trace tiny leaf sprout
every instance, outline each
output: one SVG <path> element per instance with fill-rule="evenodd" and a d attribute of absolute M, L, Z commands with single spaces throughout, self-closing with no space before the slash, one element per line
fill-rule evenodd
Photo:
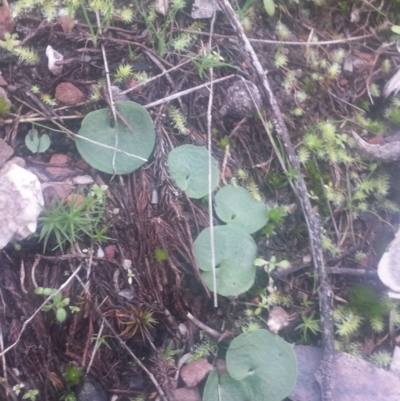
<path fill-rule="evenodd" d="M 264 268 L 267 273 L 270 273 L 278 267 L 285 268 L 289 268 L 291 265 L 289 261 L 287 260 L 283 260 L 278 262 L 277 263 L 275 255 L 274 257 L 273 255 L 269 261 L 267 261 L 261 258 L 258 258 L 254 261 L 254 265 L 258 267 L 264 267 Z"/>

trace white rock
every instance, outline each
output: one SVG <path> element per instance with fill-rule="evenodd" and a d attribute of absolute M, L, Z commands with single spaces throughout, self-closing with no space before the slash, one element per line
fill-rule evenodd
<path fill-rule="evenodd" d="M 167 13 L 169 8 L 169 0 L 156 0 L 155 5 L 155 11 L 159 14 L 166 16 Z"/>
<path fill-rule="evenodd" d="M 393 357 L 390 366 L 390 370 L 398 375 L 400 374 L 400 347 L 396 345 L 393 353 Z"/>
<path fill-rule="evenodd" d="M 53 75 L 57 76 L 62 74 L 62 71 L 63 67 L 55 64 L 58 60 L 59 61 L 63 60 L 63 55 L 59 53 L 59 52 L 55 50 L 49 45 L 48 45 L 46 49 L 46 55 L 48 58 L 48 68 Z"/>
<path fill-rule="evenodd" d="M 191 17 L 194 19 L 205 19 L 213 17 L 214 11 L 220 10 L 219 6 L 215 0 L 195 0 L 193 5 L 192 8 Z"/>
<path fill-rule="evenodd" d="M 0 172 L 0 249 L 4 248 L 11 240 L 21 240 L 25 238 L 36 231 L 37 225 L 37 219 L 41 211 L 41 207 L 44 202 L 40 182 L 36 176 L 17 164 L 9 163 Z"/>
<path fill-rule="evenodd" d="M 93 184 L 94 182 L 93 178 L 91 176 L 87 175 L 83 175 L 81 176 L 77 176 L 72 179 L 73 183 L 79 185 L 84 185 Z"/>
<path fill-rule="evenodd" d="M 378 275 L 381 281 L 394 292 L 400 293 L 400 228 L 396 234 L 395 238 L 393 240 L 389 245 L 386 252 L 383 255 L 378 265 Z"/>

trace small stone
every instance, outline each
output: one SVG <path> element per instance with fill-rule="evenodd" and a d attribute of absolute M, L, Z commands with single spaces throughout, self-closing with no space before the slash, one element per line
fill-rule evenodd
<path fill-rule="evenodd" d="M 119 291 L 118 295 L 130 301 L 133 299 L 134 299 L 134 294 L 131 290 L 127 289 L 126 289 Z"/>
<path fill-rule="evenodd" d="M 213 16 L 214 12 L 220 10 L 220 8 L 215 0 L 195 0 L 193 5 L 192 8 L 191 17 L 194 19 L 205 19 L 210 18 Z"/>
<path fill-rule="evenodd" d="M 91 176 L 87 175 L 83 175 L 81 176 L 77 176 L 72 179 L 72 182 L 77 185 L 86 185 L 93 184 L 94 182 L 93 178 Z"/>
<path fill-rule="evenodd" d="M 46 205 L 50 204 L 53 198 L 57 197 L 62 200 L 66 198 L 72 191 L 74 187 L 69 180 L 65 180 L 60 182 L 54 182 L 42 184 L 42 187 Z"/>
<path fill-rule="evenodd" d="M 97 382 L 95 379 L 89 376 L 85 376 L 83 380 L 77 393 L 77 401 L 108 401 L 108 397 L 103 389 Z"/>
<path fill-rule="evenodd" d="M 104 257 L 106 260 L 110 260 L 114 259 L 115 255 L 115 246 L 113 245 L 107 245 L 104 249 Z"/>
<path fill-rule="evenodd" d="M 380 135 L 376 136 L 375 136 L 367 140 L 368 143 L 374 145 L 383 145 L 385 144 L 385 140 L 383 136 L 378 136 Z"/>
<path fill-rule="evenodd" d="M 203 380 L 214 367 L 204 358 L 195 361 L 187 365 L 182 368 L 180 373 L 183 381 L 188 387 L 193 387 Z"/>
<path fill-rule="evenodd" d="M 196 387 L 188 388 L 190 387 L 186 387 L 178 389 L 172 390 L 173 400 L 174 401 L 201 401 L 201 397 L 199 391 Z"/>
<path fill-rule="evenodd" d="M 8 159 L 9 159 L 13 156 L 14 152 L 13 148 L 6 143 L 3 139 L 0 139 L 0 168 L 2 168 Z"/>
<path fill-rule="evenodd" d="M 73 172 L 73 170 L 67 166 L 71 161 L 71 159 L 68 155 L 62 154 L 54 154 L 51 158 L 49 162 L 49 164 L 55 165 L 59 165 L 61 167 L 52 166 L 46 167 L 46 171 L 52 178 L 56 178 L 62 175 L 64 176 Z"/>
<path fill-rule="evenodd" d="M 281 307 L 279 306 L 275 306 L 270 310 L 267 324 L 270 331 L 276 334 L 277 333 L 282 329 L 288 325 L 290 321 L 290 315 Z"/>
<path fill-rule="evenodd" d="M 256 85 L 249 81 L 244 81 L 240 80 L 235 82 L 227 91 L 224 103 L 219 112 L 221 117 L 228 116 L 236 118 L 242 118 L 251 116 L 256 113 L 257 109 L 261 107 L 262 102 L 260 93 Z"/>
<path fill-rule="evenodd" d="M 117 86 L 113 86 L 112 84 L 111 89 L 111 90 L 114 101 L 129 101 L 129 98 L 126 96 L 128 95 L 123 94 L 121 89 Z"/>
<path fill-rule="evenodd" d="M 164 16 L 167 14 L 169 6 L 169 1 L 167 0 L 156 0 L 155 3 L 155 11 L 159 14 Z"/>
<path fill-rule="evenodd" d="M 40 183 L 35 175 L 13 162 L 14 159 L 6 164 L 0 172 L 0 249 L 6 246 L 11 240 L 21 240 L 25 238 L 36 231 L 37 225 L 37 218 L 41 211 L 41 205 L 43 205 L 43 197 Z"/>
<path fill-rule="evenodd" d="M 51 73 L 56 76 L 58 76 L 62 74 L 63 69 L 62 65 L 57 65 L 56 62 L 58 61 L 62 61 L 64 57 L 63 56 L 63 55 L 54 49 L 53 50 L 52 46 L 48 45 L 46 49 L 46 55 L 48 58 L 48 68 Z"/>
<path fill-rule="evenodd" d="M 60 84 L 56 88 L 55 97 L 57 101 L 66 105 L 74 105 L 81 102 L 85 101 L 85 95 L 76 87 L 73 84 L 65 82 Z"/>
<path fill-rule="evenodd" d="M 0 75 L 0 86 L 7 86 L 8 84 L 7 82 L 1 74 Z"/>

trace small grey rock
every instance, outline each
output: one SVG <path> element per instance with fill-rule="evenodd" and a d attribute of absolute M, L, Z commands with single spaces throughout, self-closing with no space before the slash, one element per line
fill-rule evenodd
<path fill-rule="evenodd" d="M 219 112 L 221 117 L 228 116 L 238 118 L 242 118 L 252 116 L 257 110 L 254 104 L 255 101 L 258 109 L 262 105 L 262 101 L 260 93 L 256 85 L 249 81 L 238 80 L 227 91 L 224 103 Z"/>
<path fill-rule="evenodd" d="M 98 384 L 96 380 L 90 376 L 85 376 L 82 381 L 78 390 L 77 395 L 77 401 L 108 401 L 108 397 L 102 387 Z"/>

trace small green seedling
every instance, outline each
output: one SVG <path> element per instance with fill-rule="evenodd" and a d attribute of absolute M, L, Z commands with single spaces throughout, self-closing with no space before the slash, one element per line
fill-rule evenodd
<path fill-rule="evenodd" d="M 266 272 L 270 273 L 278 267 L 285 268 L 289 268 L 291 265 L 289 261 L 287 260 L 283 260 L 279 262 L 276 261 L 276 257 L 274 256 L 273 255 L 269 261 L 267 261 L 261 258 L 257 258 L 254 262 L 254 265 L 258 267 L 262 267 L 263 266 Z"/>
<path fill-rule="evenodd" d="M 25 138 L 25 144 L 29 150 L 33 153 L 41 153 L 47 151 L 50 146 L 51 140 L 50 142 L 50 137 L 46 134 L 44 134 L 39 137 L 38 131 L 35 129 L 31 129 L 28 133 Z"/>
<path fill-rule="evenodd" d="M 301 331 L 302 334 L 301 341 L 302 344 L 307 344 L 309 343 L 309 339 L 310 333 L 314 334 L 314 335 L 321 331 L 320 328 L 320 322 L 318 319 L 314 319 L 315 312 L 312 312 L 309 316 L 303 315 L 301 317 L 303 321 L 304 322 L 300 324 L 294 329 Z"/>
<path fill-rule="evenodd" d="M 270 17 L 274 16 L 275 12 L 275 5 L 274 0 L 263 0 L 263 2 L 264 8 L 267 13 Z"/>
<path fill-rule="evenodd" d="M 154 256 L 157 262 L 161 263 L 161 262 L 169 260 L 168 259 L 168 252 L 164 249 L 160 248 L 156 248 L 156 249 L 154 252 Z"/>
<path fill-rule="evenodd" d="M 100 347 L 101 345 L 105 345 L 108 349 L 111 349 L 111 347 L 107 342 L 107 338 L 113 337 L 109 335 L 104 335 L 100 337 L 97 334 L 92 336 L 91 340 L 96 342 L 96 349 Z"/>
<path fill-rule="evenodd" d="M 63 298 L 61 292 L 59 292 L 51 299 L 51 303 L 47 305 L 43 306 L 42 310 L 47 312 L 53 309 L 56 313 L 56 317 L 59 322 L 62 323 L 66 320 L 67 314 L 66 309 L 67 305 L 71 313 L 79 312 L 81 308 L 74 306 L 69 306 L 70 298 Z M 35 294 L 48 296 L 56 293 L 59 289 L 49 288 L 37 287 L 35 290 Z"/>
<path fill-rule="evenodd" d="M 79 384 L 81 379 L 84 374 L 84 373 L 83 369 L 70 363 L 66 365 L 65 369 L 64 378 L 65 382 L 70 386 L 74 386 Z"/>
<path fill-rule="evenodd" d="M 19 383 L 15 385 L 14 384 L 13 388 L 12 388 L 16 395 L 19 395 L 21 391 L 25 386 L 24 383 Z"/>
<path fill-rule="evenodd" d="M 6 50 L 11 52 L 14 48 L 20 44 L 20 40 L 18 40 L 18 34 L 16 33 L 11 34 L 8 32 L 7 31 L 4 35 L 4 40 L 0 40 L 0 47 L 6 49 Z"/>
<path fill-rule="evenodd" d="M 32 401 L 34 401 L 36 400 L 39 393 L 40 392 L 36 389 L 31 389 L 33 390 L 29 390 L 27 393 L 26 392 L 22 398 L 23 399 L 28 399 Z"/>
<path fill-rule="evenodd" d="M 228 67 L 236 69 L 236 67 L 228 63 L 224 62 L 224 60 L 217 52 L 213 51 L 209 51 L 204 55 L 197 58 L 192 59 L 193 64 L 195 65 L 198 70 L 199 75 L 202 80 L 207 77 L 205 70 L 212 68 L 223 67 Z"/>
<path fill-rule="evenodd" d="M 101 243 L 109 238 L 105 235 L 109 226 L 103 223 L 102 219 L 105 208 L 105 186 L 100 187 L 94 184 L 88 196 L 84 198 L 83 202 L 78 205 L 78 195 L 72 197 L 72 201 L 68 205 L 64 205 L 58 198 L 54 198 L 50 206 L 42 210 L 42 215 L 39 219 L 42 224 L 40 235 L 40 241 L 44 240 L 44 251 L 51 236 L 55 236 L 58 245 L 54 249 L 59 247 L 62 251 L 65 243 L 70 245 L 86 236 L 97 243 Z"/>
<path fill-rule="evenodd" d="M 63 401 L 77 401 L 77 399 L 75 393 L 71 391 L 66 391 L 62 396 L 60 400 Z"/>

